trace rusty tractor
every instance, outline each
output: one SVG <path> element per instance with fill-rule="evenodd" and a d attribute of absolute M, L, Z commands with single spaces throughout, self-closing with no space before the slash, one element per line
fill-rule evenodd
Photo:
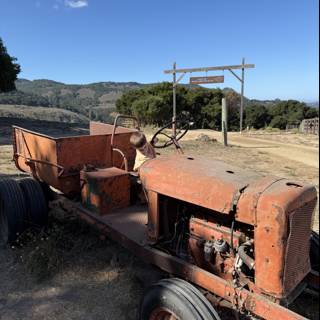
<path fill-rule="evenodd" d="M 229 308 L 237 313 L 263 319 L 299 320 L 307 318 L 292 311 L 287 307 L 307 288 L 318 293 L 319 241 L 318 235 L 310 230 L 317 201 L 317 193 L 314 186 L 274 176 L 263 176 L 234 167 L 222 162 L 184 154 L 181 150 L 178 140 L 188 131 L 188 124 L 182 124 L 183 128 L 176 138 L 164 131 L 169 125 L 159 130 L 151 140 L 155 147 L 163 148 L 173 144 L 178 152 L 146 161 L 140 168 L 138 177 L 132 173 L 136 152 L 129 142 L 132 132 L 139 130 L 137 123 L 132 129 L 119 126 L 120 118 L 129 118 L 136 122 L 132 117 L 118 116 L 113 125 L 91 122 L 89 135 L 55 138 L 18 127 L 13 127 L 14 160 L 17 168 L 33 176 L 17 182 L 9 179 L 0 179 L 0 230 L 3 241 L 10 242 L 30 224 L 45 225 L 47 218 L 47 208 L 43 188 L 49 186 L 55 190 L 55 198 L 50 206 L 59 205 L 69 212 L 77 213 L 80 217 L 145 261 L 158 267 L 171 276 L 152 285 L 146 292 L 141 302 L 139 317 L 143 320 L 161 319 L 182 320 L 199 320 L 220 319 L 219 311 L 221 307 Z M 136 201 L 138 189 L 145 192 L 146 203 Z"/>

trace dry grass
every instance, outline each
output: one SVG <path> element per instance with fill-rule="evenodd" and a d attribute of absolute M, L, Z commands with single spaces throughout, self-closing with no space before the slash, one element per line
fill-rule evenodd
<path fill-rule="evenodd" d="M 23 175 L 20 171 L 18 171 L 14 164 L 13 157 L 12 152 L 13 154 L 13 147 L 9 145 L 1 146 L 0 144 L 0 177 L 6 175 L 18 176 L 22 174 Z"/>
<path fill-rule="evenodd" d="M 75 217 L 68 215 L 61 211 L 56 210 L 50 219 L 49 230 L 38 235 L 28 233 L 23 235 L 13 249 L 9 250 L 0 249 L 0 279 L 1 283 L 0 292 L 0 299 L 1 319 L 51 319 L 55 320 L 70 319 L 136 319 L 139 301 L 144 287 L 144 281 L 142 276 L 149 267 L 144 265 L 128 252 L 116 244 L 108 240 L 102 240 L 96 232 Z"/>
<path fill-rule="evenodd" d="M 44 229 L 39 232 L 39 230 L 28 229 L 19 237 L 13 247 L 19 256 L 27 271 L 38 281 L 42 281 L 53 276 L 62 270 L 65 264 L 76 256 L 81 255 L 82 251 L 87 251 L 95 247 L 100 248 L 101 242 L 95 233 L 93 233 L 89 225 L 83 222 L 73 215 L 67 215 L 57 209 L 55 212 L 50 212 L 49 219 L 48 228 Z"/>
<path fill-rule="evenodd" d="M 287 132 L 283 131 L 275 131 L 277 132 L 271 131 L 271 132 L 267 130 L 256 130 L 258 131 L 254 131 L 244 132 L 244 136 L 256 137 L 261 139 L 265 139 L 269 141 L 274 141 L 293 144 L 298 144 L 306 146 L 317 147 L 319 147 L 319 138 L 317 135 L 307 134 L 303 134 L 296 131 L 291 131 Z"/>

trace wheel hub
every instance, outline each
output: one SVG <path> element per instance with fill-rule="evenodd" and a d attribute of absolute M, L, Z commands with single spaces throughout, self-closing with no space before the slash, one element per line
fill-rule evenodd
<path fill-rule="evenodd" d="M 149 320 L 179 320 L 179 318 L 177 318 L 175 314 L 167 309 L 163 308 L 158 308 L 154 310 L 153 311 L 150 316 Z"/>

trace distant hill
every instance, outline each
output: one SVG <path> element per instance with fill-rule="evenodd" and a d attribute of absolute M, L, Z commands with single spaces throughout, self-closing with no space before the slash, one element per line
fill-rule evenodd
<path fill-rule="evenodd" d="M 266 100 L 250 99 L 246 97 L 244 97 L 244 103 L 246 106 L 249 105 L 263 105 L 267 107 L 271 106 L 281 101 L 280 99 Z M 226 87 L 226 88 L 223 89 L 223 91 L 228 97 L 228 94 L 232 93 L 236 95 L 240 98 L 240 94 L 238 92 L 231 88 Z"/>
<path fill-rule="evenodd" d="M 83 115 L 67 110 L 55 108 L 33 107 L 29 106 L 17 105 L 4 105 L 0 104 L 0 118 L 7 118 L 24 119 L 31 120 L 52 121 L 62 123 L 88 124 L 89 119 Z"/>
<path fill-rule="evenodd" d="M 44 79 L 30 81 L 25 79 L 17 79 L 16 84 L 17 90 L 27 93 L 34 94 L 44 97 L 50 98 L 51 97 L 57 97 L 63 100 L 67 97 L 78 98 L 79 100 L 84 99 L 89 99 L 97 105 L 105 105 L 109 103 L 113 104 L 116 100 L 123 92 L 143 86 L 144 85 L 134 82 L 101 82 L 82 85 L 74 84 L 66 84 L 50 80 Z"/>
<path fill-rule="evenodd" d="M 46 79 L 33 80 L 19 79 L 16 82 L 17 91 L 0 94 L 0 104 L 5 105 L 18 105 L 38 107 L 57 108 L 67 110 L 95 120 L 110 121 L 115 110 L 115 104 L 117 100 L 123 93 L 146 86 L 147 85 L 135 82 L 101 82 L 86 84 L 67 84 Z M 245 97 L 244 100 L 246 106 L 254 104 L 262 104 L 266 106 L 271 106 L 280 101 L 279 99 L 271 100 L 265 100 L 249 99 Z M 224 88 L 223 92 L 239 105 L 240 97 L 238 92 L 231 88 Z M 308 103 L 308 105 L 319 108 L 319 102 Z M 183 86 L 194 88 L 199 86 L 184 84 Z M 52 109 L 50 113 L 53 117 L 54 113 Z M 42 108 L 41 112 L 45 111 Z"/>
<path fill-rule="evenodd" d="M 142 87 L 144 85 L 134 82 L 101 82 L 81 85 L 75 84 L 65 84 L 63 83 L 45 79 L 32 81 L 24 79 L 18 79 L 16 83 L 17 90 L 29 94 L 37 95 L 48 100 L 49 104 L 70 110 L 83 113 L 88 115 L 88 108 L 91 107 L 96 109 L 94 110 L 103 109 L 114 109 L 116 100 L 125 92 Z"/>
<path fill-rule="evenodd" d="M 18 79 L 16 82 L 17 91 L 13 92 L 0 94 L 0 104 L 13 105 L 23 105 L 43 107 L 58 108 L 67 110 L 81 114 L 87 117 L 91 114 L 92 119 L 107 121 L 110 119 L 110 114 L 115 111 L 115 102 L 124 92 L 141 87 L 145 85 L 134 82 L 101 82 L 82 85 L 74 84 L 67 84 L 45 79 L 36 80 Z"/>
<path fill-rule="evenodd" d="M 318 108 L 319 110 L 319 101 L 315 101 L 317 102 L 306 102 L 307 105 L 311 107 Z"/>

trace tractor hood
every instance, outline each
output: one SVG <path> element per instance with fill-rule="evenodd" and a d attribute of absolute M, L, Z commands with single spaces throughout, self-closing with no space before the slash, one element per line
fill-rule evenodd
<path fill-rule="evenodd" d="M 147 191 L 153 191 L 171 197 L 223 213 L 228 214 L 232 211 L 240 195 L 240 192 L 248 186 L 252 182 L 262 179 L 262 176 L 227 164 L 221 161 L 208 159 L 203 157 L 194 157 L 183 155 L 173 155 L 169 156 L 163 156 L 147 161 L 141 166 L 139 171 L 142 183 Z"/>

